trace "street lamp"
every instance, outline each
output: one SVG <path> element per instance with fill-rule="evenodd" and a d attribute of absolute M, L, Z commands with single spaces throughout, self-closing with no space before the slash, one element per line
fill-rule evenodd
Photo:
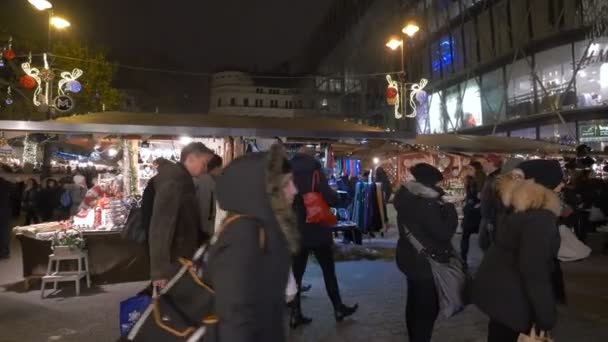
<path fill-rule="evenodd" d="M 420 28 L 417 24 L 413 23 L 408 23 L 404 28 L 403 26 L 402 32 L 411 38 L 413 38 L 416 33 L 419 32 Z"/>
<path fill-rule="evenodd" d="M 65 19 L 60 17 L 54 16 L 52 18 L 51 16 L 49 23 L 51 24 L 50 25 L 59 30 L 62 30 L 71 26 L 71 23 Z"/>
<path fill-rule="evenodd" d="M 54 16 L 53 10 L 53 6 L 51 2 L 47 0 L 28 0 L 28 2 L 38 10 L 41 11 L 47 11 L 48 15 L 48 34 L 47 47 L 50 53 L 52 41 L 52 29 L 55 28 L 59 30 L 65 29 L 71 26 L 70 22 L 63 18 Z"/>
<path fill-rule="evenodd" d="M 49 1 L 45 0 L 28 0 L 28 2 L 38 10 L 41 11 L 43 11 L 51 9 L 53 7 L 51 3 Z"/>
<path fill-rule="evenodd" d="M 401 56 L 401 72 L 400 91 L 399 98 L 402 110 L 405 114 L 405 105 L 404 101 L 405 91 L 405 74 L 404 51 L 404 45 L 405 43 L 403 39 L 391 38 L 385 45 L 392 50 L 397 50 L 395 49 L 400 48 Z M 409 22 L 402 28 L 402 32 L 410 38 L 412 38 L 420 31 L 420 27 L 414 22 Z"/>

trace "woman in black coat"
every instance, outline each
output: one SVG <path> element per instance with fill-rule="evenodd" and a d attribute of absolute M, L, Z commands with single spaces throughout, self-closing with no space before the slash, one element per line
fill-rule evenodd
<path fill-rule="evenodd" d="M 304 202 L 303 195 L 315 191 L 320 193 L 327 204 L 332 207 L 339 205 L 340 201 L 337 195 L 329 186 L 326 178 L 322 171 L 320 162 L 315 159 L 313 151 L 303 147 L 292 159 L 291 164 L 293 168 L 294 182 L 299 192 L 294 201 L 294 208 L 298 223 L 298 228 L 301 236 L 299 253 L 293 257 L 293 273 L 299 289 L 301 289 L 303 276 L 306 270 L 309 255 L 313 254 L 319 263 L 322 270 L 327 293 L 333 305 L 335 320 L 340 322 L 357 311 L 359 305 L 348 306 L 343 303 L 336 274 L 333 247 L 334 242 L 331 228 L 318 223 L 307 223 L 307 211 Z M 312 319 L 302 314 L 300 290 L 298 292 L 292 304 L 292 311 L 289 325 L 293 328 L 311 323 Z M 318 183 L 313 185 L 313 176 L 315 172 L 319 174 Z"/>
<path fill-rule="evenodd" d="M 557 317 L 557 303 L 564 299 L 560 268 L 556 258 L 560 244 L 560 238 L 557 222 L 561 209 L 560 199 L 556 193 L 561 190 L 563 177 L 560 165 L 557 161 L 541 160 L 534 160 L 521 163 L 519 168 L 528 180 L 510 174 L 500 176 L 496 184 L 497 191 L 506 209 L 498 219 L 495 244 L 488 250 L 480 267 L 473 285 L 473 302 L 490 317 L 488 342 L 517 341 L 519 333 L 529 333 L 533 324 L 538 330 L 549 331 L 554 327 Z"/>
<path fill-rule="evenodd" d="M 284 324 L 285 312 L 285 294 L 291 262 L 290 256 L 299 248 L 296 220 L 292 207 L 293 199 L 297 191 L 286 155 L 282 147 L 274 145 L 269 153 L 252 153 L 231 162 L 218 179 L 215 192 L 220 207 L 228 212 L 228 216 L 242 215 L 225 228 L 210 249 L 207 273 L 215 290 L 215 308 L 219 319 L 217 342 L 286 342 L 287 338 Z"/>
<path fill-rule="evenodd" d="M 461 242 L 461 257 L 464 263 L 467 264 L 469 247 L 470 245 L 470 236 L 479 232 L 479 227 L 481 219 L 480 198 L 480 194 L 483 184 L 479 184 L 472 175 L 467 175 L 464 182 L 465 188 L 465 201 L 463 209 L 464 218 L 462 224 L 462 228 L 463 232 Z"/>
<path fill-rule="evenodd" d="M 406 322 L 410 342 L 431 342 L 433 327 L 439 311 L 439 302 L 430 263 L 424 255 L 419 254 L 407 238 L 405 229 L 409 230 L 416 239 L 420 241 L 427 251 L 437 256 L 439 261 L 447 259 L 455 253 L 450 242 L 458 225 L 458 219 L 456 210 L 453 204 L 444 202 L 442 198 L 445 192 L 436 185 L 443 179 L 441 172 L 429 164 L 422 163 L 414 166 L 410 170 L 416 181 L 407 182 L 396 193 L 393 202 L 396 210 L 400 237 L 397 245 L 396 258 L 398 267 L 407 277 L 407 283 L 408 289 L 406 311 Z"/>

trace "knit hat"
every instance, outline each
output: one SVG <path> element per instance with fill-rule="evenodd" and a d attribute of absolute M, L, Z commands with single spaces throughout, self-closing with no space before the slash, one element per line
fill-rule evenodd
<path fill-rule="evenodd" d="M 537 183 L 551 190 L 555 189 L 563 180 L 564 176 L 559 162 L 555 160 L 529 160 L 521 163 L 518 168 L 522 170 L 527 179 L 532 179 Z"/>
<path fill-rule="evenodd" d="M 509 173 L 518 167 L 524 160 L 521 158 L 512 158 L 507 160 L 506 160 L 501 169 L 501 174 L 507 174 Z"/>
<path fill-rule="evenodd" d="M 434 186 L 438 183 L 443 180 L 443 175 L 438 169 L 431 165 L 426 163 L 419 163 L 410 168 L 410 172 L 416 180 L 418 182 L 426 186 L 430 187 Z"/>

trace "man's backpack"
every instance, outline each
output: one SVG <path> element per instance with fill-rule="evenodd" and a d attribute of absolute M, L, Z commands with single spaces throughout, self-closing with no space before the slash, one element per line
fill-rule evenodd
<path fill-rule="evenodd" d="M 138 203 L 134 203 L 130 211 L 122 233 L 123 238 L 142 244 L 148 241 L 149 231 L 154 204 L 155 195 L 155 191 L 152 178 L 148 183 L 143 193 L 141 201 Z"/>

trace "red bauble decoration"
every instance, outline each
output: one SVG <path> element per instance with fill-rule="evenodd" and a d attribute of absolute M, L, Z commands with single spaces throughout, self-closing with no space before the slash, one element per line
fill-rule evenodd
<path fill-rule="evenodd" d="M 31 76 L 27 75 L 22 75 L 19 82 L 21 87 L 27 89 L 33 89 L 35 86 L 36 88 L 37 83 L 36 79 Z"/>
<path fill-rule="evenodd" d="M 398 89 L 394 87 L 390 86 L 388 88 L 387 86 L 386 95 L 387 103 L 392 106 L 393 106 L 396 104 L 398 92 Z"/>
<path fill-rule="evenodd" d="M 10 61 L 16 58 L 16 56 L 15 52 L 11 49 L 8 49 L 3 52 L 3 56 L 6 60 Z"/>

